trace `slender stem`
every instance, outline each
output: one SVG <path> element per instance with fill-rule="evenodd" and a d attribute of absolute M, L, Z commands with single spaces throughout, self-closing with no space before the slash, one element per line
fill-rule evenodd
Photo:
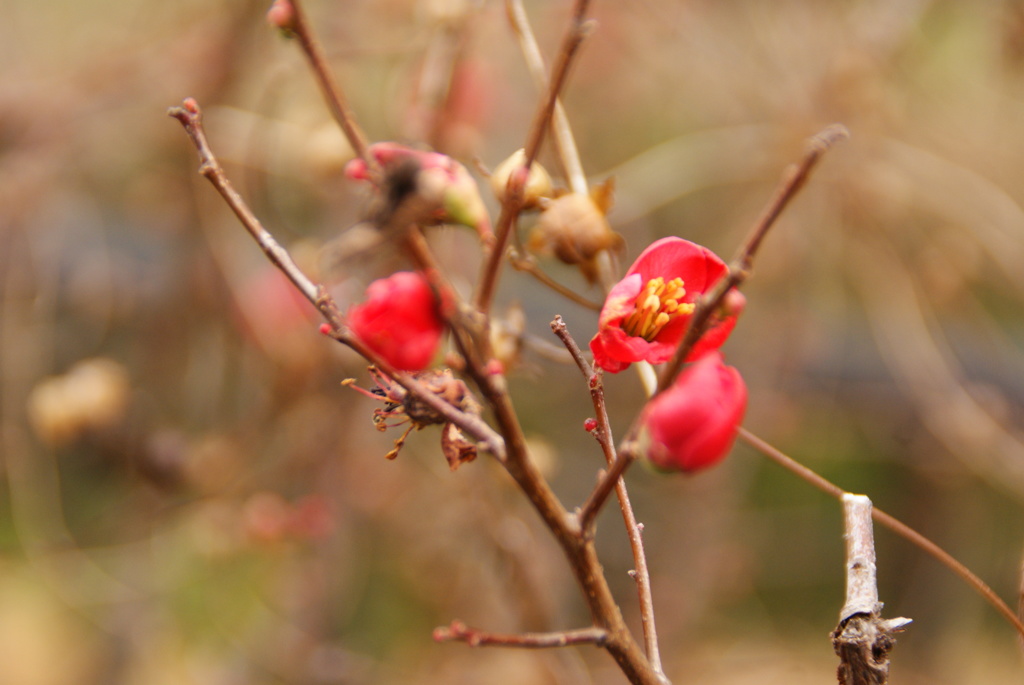
<path fill-rule="evenodd" d="M 480 311 L 487 312 L 493 299 L 503 257 L 522 205 L 524 188 L 528 172 L 536 158 L 553 113 L 559 92 L 564 87 L 571 64 L 582 42 L 589 32 L 591 24 L 583 20 L 590 0 L 577 0 L 570 28 L 567 32 L 554 67 L 548 90 L 541 102 L 529 132 L 524 149 L 525 158 L 520 173 L 511 174 L 506 194 L 495 230 L 496 238 L 494 247 L 488 256 L 483 267 L 475 303 Z"/>
<path fill-rule="evenodd" d="M 730 265 L 726 274 L 718 281 L 713 289 L 698 301 L 685 335 L 674 356 L 659 375 L 657 393 L 665 390 L 677 375 L 693 347 L 703 334 L 713 313 L 718 310 L 728 292 L 743 283 L 749 275 L 755 255 L 768 231 L 782 212 L 804 185 L 819 160 L 833 145 L 849 136 L 847 129 L 839 124 L 833 124 L 809 139 L 805 153 L 800 162 L 791 165 L 784 171 L 782 179 Z"/>
<path fill-rule="evenodd" d="M 566 114 L 560 100 L 556 98 L 552 117 L 553 140 L 557 153 L 566 174 L 570 189 L 575 193 L 588 194 L 588 186 L 573 134 Z M 537 86 L 543 91 L 547 88 L 546 69 L 542 55 L 521 0 L 506 0 L 506 8 L 513 30 L 517 34 L 526 63 Z"/>
<path fill-rule="evenodd" d="M 258 219 L 234 188 L 209 145 L 202 123 L 202 112 L 197 102 L 191 98 L 186 98 L 181 107 L 170 107 L 167 114 L 179 121 L 192 141 L 200 157 L 199 173 L 209 180 L 273 264 L 280 269 L 302 294 L 320 310 L 333 328 L 344 328 L 338 310 L 325 309 L 321 289 L 300 270 L 289 254 L 262 225 Z"/>
<path fill-rule="evenodd" d="M 658 643 L 650 578 L 642 536 L 642 526 L 637 522 L 622 475 L 636 458 L 635 443 L 629 442 L 616 454 L 600 373 L 590 364 L 569 332 L 561 316 L 556 316 L 551 325 L 553 331 L 564 344 L 588 383 L 596 415 L 597 427 L 595 434 L 602 449 L 609 468 L 602 472 L 597 487 L 577 513 L 580 527 L 584 536 L 593 536 L 596 517 L 614 486 L 634 558 L 634 571 L 632 576 L 636 582 L 646 654 L 655 673 L 663 677 L 663 670 Z"/>
<path fill-rule="evenodd" d="M 600 311 L 603 305 L 589 300 L 570 288 L 559 283 L 537 266 L 536 259 L 529 255 L 523 256 L 516 250 L 512 250 L 510 256 L 510 261 L 513 268 L 519 271 L 528 273 L 541 283 L 570 300 L 588 309 L 595 311 Z"/>
<path fill-rule="evenodd" d="M 435 629 L 433 635 L 435 641 L 462 641 L 472 647 L 493 646 L 524 648 L 545 648 L 562 647 L 583 644 L 593 644 L 601 647 L 608 639 L 608 631 L 597 627 L 592 627 L 570 630 L 539 633 L 529 633 L 507 634 L 489 632 L 469 627 L 460 621 L 454 621 L 448 626 Z"/>
<path fill-rule="evenodd" d="M 635 443 L 627 443 L 617 453 L 609 440 L 599 438 L 603 448 L 605 444 L 611 445 L 610 449 L 605 447 L 605 455 L 608 468 L 602 471 L 596 486 L 578 512 L 581 527 L 587 535 L 593 535 L 597 516 L 600 512 L 613 489 L 617 488 L 625 471 L 637 458 Z M 600 413 L 608 414 L 605 412 L 599 412 L 598 425 L 597 431 L 599 435 L 607 431 L 607 427 L 600 417 Z"/>
<path fill-rule="evenodd" d="M 930 540 L 897 519 L 875 507 L 871 513 L 874 519 L 931 556 L 949 569 L 977 592 L 1024 637 L 1024 624 L 1020 619 L 984 581 L 952 556 Z M 828 495 L 840 499 L 845 494 L 844 490 L 793 459 L 741 426 L 738 430 L 738 436 L 745 442 L 781 466 Z"/>
<path fill-rule="evenodd" d="M 294 10 L 294 21 L 290 27 L 296 36 L 314 74 L 332 115 L 342 129 L 355 155 L 364 159 L 372 170 L 377 167 L 375 161 L 367 155 L 367 138 L 356 122 L 342 90 L 334 77 L 322 48 L 308 21 L 301 0 L 290 0 Z"/>
<path fill-rule="evenodd" d="M 202 123 L 202 113 L 198 104 L 190 98 L 184 101 L 182 106 L 169 108 L 168 114 L 180 122 L 196 148 L 200 158 L 200 174 L 208 179 L 271 261 L 320 312 L 328 323 L 328 333 L 336 340 L 348 346 L 379 368 L 382 372 L 475 439 L 481 441 L 489 452 L 501 461 L 505 459 L 506 449 L 504 440 L 480 418 L 462 411 L 445 401 L 420 383 L 410 374 L 394 368 L 351 334 L 333 298 L 321 287 L 302 272 L 288 253 L 265 228 L 234 188 L 210 147 Z"/>

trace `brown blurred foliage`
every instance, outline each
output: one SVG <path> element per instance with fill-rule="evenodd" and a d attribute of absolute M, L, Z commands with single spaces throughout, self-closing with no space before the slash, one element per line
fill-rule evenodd
<path fill-rule="evenodd" d="M 0 231 L 0 682 L 6 684 L 620 683 L 621 675 L 598 649 L 520 652 L 432 644 L 431 629 L 453 619 L 501 631 L 573 628 L 587 621 L 556 548 L 508 481 L 483 458 L 450 474 L 433 436 L 413 435 L 395 463 L 383 460 L 394 436 L 372 431 L 370 401 L 339 386 L 342 378 L 365 375 L 359 361 L 316 333 L 316 322 L 195 172 L 195 154 L 165 109 L 192 95 L 205 107 L 211 141 L 240 189 L 273 232 L 345 300 L 401 262 L 376 250 L 371 260 L 338 235 L 361 218 L 367 198 L 339 176 L 347 153 L 294 46 L 265 26 L 266 3 L 244 0 L 153 2 L 8 2 L 0 31 Z M 607 221 L 626 238 L 631 259 L 653 238 L 676 233 L 729 256 L 804 138 L 834 120 L 846 124 L 853 138 L 834 151 L 770 237 L 746 290 L 748 309 L 726 351 L 752 389 L 748 426 L 849 490 L 864 492 L 964 560 L 1006 598 L 1019 588 L 1024 490 L 1024 209 L 1024 8 L 1014 0 L 962 4 L 951 0 L 597 1 L 597 31 L 587 40 L 564 100 L 589 175 L 616 178 L 617 198 Z M 666 667 L 677 683 L 827 683 L 836 664 L 827 639 L 843 597 L 839 507 L 740 446 L 724 467 L 689 480 L 631 470 L 632 496 L 646 535 Z M 309 11 L 370 138 L 425 141 L 464 160 L 495 165 L 522 145 L 537 96 L 497 1 L 309 0 Z M 879 531 L 879 579 L 887 612 L 916 619 L 893 654 L 893 682 L 977 684 L 1020 680 L 1015 635 L 961 583 L 905 543 Z M 546 360 L 528 345 L 514 387 L 524 422 L 560 495 L 569 503 L 586 496 L 602 456 L 582 428 L 590 401 L 574 370 Z M 503 306 L 521 302 L 527 332 L 546 345 L 548 322 L 560 312 L 581 343 L 593 334 L 597 316 L 510 272 L 503 278 Z M 611 514 L 600 527 L 605 565 L 627 614 L 635 616 L 628 546 Z M 476 249 L 469 233 L 441 230 L 433 238 L 459 284 L 475 277 Z M 565 1 L 526 4 L 549 58 L 570 9 Z M 643 401 L 634 376 L 608 379 L 619 431 Z M 556 278 L 585 291 L 581 276 L 553 261 L 543 265 Z"/>

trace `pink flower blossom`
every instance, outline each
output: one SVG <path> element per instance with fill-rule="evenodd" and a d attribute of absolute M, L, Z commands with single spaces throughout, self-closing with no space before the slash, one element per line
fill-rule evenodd
<path fill-rule="evenodd" d="M 368 286 L 366 302 L 351 307 L 348 316 L 348 323 L 357 338 L 391 365 L 399 369 L 415 371 L 424 369 L 431 363 L 437 350 L 444 328 L 438 312 L 438 303 L 430 286 L 421 274 L 413 272 L 398 272 L 388 277 L 375 281 Z"/>
<path fill-rule="evenodd" d="M 747 402 L 747 390 L 744 382 L 736 368 L 724 365 L 720 352 L 714 351 L 707 354 L 695 363 L 684 369 L 671 387 L 650 401 L 643 412 L 641 440 L 646 456 L 653 465 L 664 470 L 692 472 L 715 465 L 727 455 L 735 439 L 737 427 L 743 419 Z"/>
<path fill-rule="evenodd" d="M 634 362 L 646 361 L 656 365 L 670 360 L 685 333 L 695 306 L 696 298 L 711 289 L 727 270 L 725 263 L 707 248 L 677 237 L 669 237 L 654 242 L 643 251 L 622 280 L 611 289 L 600 314 L 598 332 L 590 343 L 596 364 L 608 372 L 617 373 Z M 730 296 L 728 312 L 713 316 L 709 327 L 688 356 L 688 360 L 694 360 L 723 344 L 734 327 L 737 315 L 743 308 L 743 295 L 737 292 Z"/>

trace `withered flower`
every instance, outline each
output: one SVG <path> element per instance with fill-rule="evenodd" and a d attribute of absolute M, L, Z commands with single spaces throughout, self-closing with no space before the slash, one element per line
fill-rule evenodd
<path fill-rule="evenodd" d="M 394 448 L 385 455 L 389 459 L 396 458 L 408 435 L 413 431 L 432 425 L 442 425 L 441 448 L 453 472 L 463 463 L 474 460 L 477 455 L 477 446 L 467 439 L 458 427 L 420 398 L 414 395 L 374 367 L 368 368 L 376 386 L 369 391 L 354 385 L 355 379 L 348 379 L 343 384 L 385 404 L 373 411 L 373 422 L 379 432 L 408 423 L 406 430 L 394 443 Z M 441 368 L 418 373 L 413 376 L 431 392 L 460 411 L 475 416 L 480 416 L 481 407 L 464 382 L 454 377 L 451 369 Z"/>
<path fill-rule="evenodd" d="M 528 239 L 527 248 L 533 253 L 542 256 L 553 255 L 564 263 L 578 266 L 589 283 L 596 283 L 598 273 L 596 259 L 601 252 L 609 250 L 621 250 L 624 244 L 623 238 L 611 228 L 605 216 L 610 192 L 603 187 L 592 195 L 570 193 L 551 200 L 543 210 Z"/>

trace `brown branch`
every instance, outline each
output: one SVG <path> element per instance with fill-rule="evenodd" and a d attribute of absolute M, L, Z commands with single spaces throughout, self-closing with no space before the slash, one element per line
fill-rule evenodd
<path fill-rule="evenodd" d="M 563 343 L 587 381 L 595 410 L 597 425 L 595 435 L 602 449 L 609 468 L 601 473 L 598 485 L 577 513 L 580 528 L 584 536 L 593 536 L 596 518 L 613 488 L 616 492 L 632 552 L 635 566 L 632 576 L 636 582 L 646 654 L 655 673 L 663 675 L 656 628 L 650 577 L 642 535 L 642 525 L 637 522 L 622 475 L 637 457 L 632 442 L 616 453 L 603 388 L 602 377 L 587 360 L 576 342 L 569 332 L 561 316 L 556 316 L 551 325 L 552 330 Z"/>
<path fill-rule="evenodd" d="M 234 188 L 210 147 L 202 123 L 202 113 L 198 104 L 193 98 L 186 98 L 181 107 L 170 107 L 167 114 L 179 121 L 192 141 L 199 155 L 200 161 L 199 173 L 208 179 L 269 259 L 322 314 L 331 326 L 340 329 L 344 327 L 338 310 L 327 306 L 327 300 L 319 287 L 302 272 L 285 249 L 281 247 L 273 237 L 264 227 Z"/>
<path fill-rule="evenodd" d="M 877 508 L 873 508 L 872 513 L 874 520 L 888 528 L 931 556 L 949 569 L 982 597 L 1024 637 L 1024 623 L 984 581 L 951 555 L 933 542 L 897 519 Z M 738 431 L 738 437 L 765 456 L 821 491 L 840 500 L 845 491 L 744 428 L 740 427 Z"/>
<path fill-rule="evenodd" d="M 536 158 L 551 120 L 559 93 L 565 84 L 571 64 L 581 44 L 590 31 L 592 24 L 584 20 L 589 0 L 577 0 L 570 27 L 565 36 L 557 59 L 554 66 L 548 89 L 536 113 L 524 146 L 525 157 L 520 173 L 511 173 L 507 190 L 495 229 L 496 241 L 482 268 L 475 304 L 480 311 L 487 312 L 493 299 L 502 260 L 519 213 L 522 207 L 524 187 L 529 170 Z"/>
<path fill-rule="evenodd" d="M 768 231 L 782 212 L 805 184 L 810 174 L 820 159 L 833 145 L 849 136 L 847 129 L 840 124 L 833 124 L 809 139 L 802 161 L 788 166 L 775 192 L 743 243 L 737 255 L 729 265 L 727 272 L 709 293 L 699 299 L 688 328 L 674 356 L 659 375 L 656 394 L 662 392 L 672 383 L 694 346 L 703 334 L 713 314 L 718 310 L 729 291 L 743 283 L 750 274 L 754 257 Z"/>
<path fill-rule="evenodd" d="M 884 685 L 888 682 L 889 654 L 895 643 L 894 633 L 902 631 L 912 620 L 904 618 L 882 619 L 880 613 L 883 605 L 879 602 L 876 575 L 876 558 L 872 526 L 872 503 L 866 496 L 846 493 L 842 496 L 846 545 L 846 598 L 837 627 L 831 635 L 834 649 L 841 661 L 838 671 L 839 685 Z"/>
<path fill-rule="evenodd" d="M 194 144 L 200 159 L 199 173 L 207 178 L 270 260 L 320 312 L 327 322 L 327 333 L 333 338 L 349 347 L 379 368 L 382 372 L 482 444 L 501 462 L 505 459 L 506 449 L 504 440 L 480 418 L 463 412 L 438 396 L 420 383 L 410 374 L 396 369 L 366 347 L 349 331 L 335 302 L 322 286 L 316 284 L 301 271 L 289 254 L 265 228 L 234 188 L 210 147 L 202 123 L 202 112 L 195 100 L 188 97 L 181 106 L 169 108 L 168 114 L 179 121 Z"/>
<path fill-rule="evenodd" d="M 603 647 L 608 637 L 608 632 L 602 628 L 593 627 L 571 630 L 540 633 L 529 633 L 507 634 L 488 632 L 469 627 L 460 621 L 455 620 L 447 627 L 436 628 L 433 633 L 434 640 L 438 642 L 453 641 L 461 641 L 472 647 L 495 646 L 532 649 L 562 647 L 583 644 L 592 644 Z"/>
<path fill-rule="evenodd" d="M 342 129 L 355 155 L 365 160 L 370 169 L 376 169 L 376 162 L 367 155 L 368 142 L 366 136 L 356 122 L 342 90 L 334 77 L 322 48 L 308 21 L 301 0 L 290 0 L 294 13 L 294 19 L 289 27 L 299 42 L 312 70 L 333 117 Z"/>

